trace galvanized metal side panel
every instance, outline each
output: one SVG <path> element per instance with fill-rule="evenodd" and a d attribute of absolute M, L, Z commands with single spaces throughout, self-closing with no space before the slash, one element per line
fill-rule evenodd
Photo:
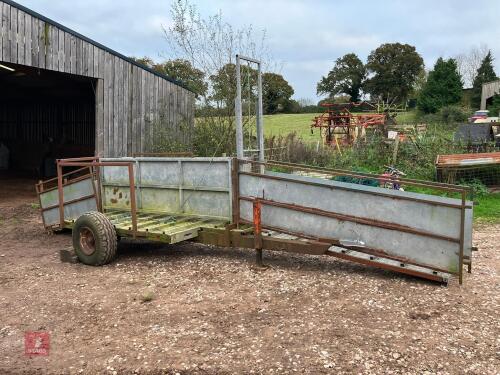
<path fill-rule="evenodd" d="M 65 221 L 70 221 L 75 220 L 84 213 L 92 211 L 97 211 L 95 199 L 90 199 L 81 201 L 68 204 L 65 204 L 64 209 L 64 215 Z M 54 208 L 43 212 L 43 216 L 44 220 L 46 226 L 49 226 L 59 224 L 59 208 Z"/>
<path fill-rule="evenodd" d="M 230 219 L 232 211 L 231 170 L 231 158 L 166 158 L 140 157 L 138 158 L 106 158 L 101 161 L 133 161 L 137 196 L 137 206 L 139 210 L 213 217 Z M 102 167 L 103 198 L 104 206 L 108 208 L 130 208 L 128 171 L 126 167 Z"/>
<path fill-rule="evenodd" d="M 239 196 L 259 197 L 274 201 L 315 208 L 325 211 L 397 224 L 436 235 L 450 237 L 458 240 L 460 235 L 460 212 L 458 208 L 439 206 L 435 203 L 461 204 L 459 200 L 391 190 L 287 174 L 273 173 L 271 175 L 287 179 L 283 180 L 272 179 L 261 176 L 240 175 L 239 184 Z M 364 242 L 367 247 L 381 250 L 390 255 L 401 257 L 419 264 L 427 265 L 457 273 L 459 260 L 459 243 L 410 233 L 350 222 L 322 216 L 300 212 L 285 208 L 273 207 L 264 205 L 262 209 L 262 224 L 315 237 L 334 238 Z M 252 202 L 240 201 L 240 217 L 245 220 L 252 220 Z M 469 246 L 471 239 L 472 209 L 466 217 L 466 235 L 465 244 Z M 398 199 L 405 196 L 411 200 Z M 427 200 L 431 202 L 422 202 L 417 199 Z M 383 195 L 373 195 L 374 191 Z"/>
<path fill-rule="evenodd" d="M 89 178 L 87 179 L 81 180 L 63 187 L 64 207 L 65 220 L 74 220 L 84 213 L 90 211 L 96 211 L 97 209 L 96 201 L 94 197 L 82 200 L 79 199 L 95 194 L 92 180 Z M 59 204 L 59 199 L 58 190 L 56 189 L 40 193 L 41 208 L 45 209 Z M 59 210 L 58 206 L 51 209 L 45 210 L 42 213 L 45 225 L 48 226 L 59 224 Z M 73 201 L 77 200 L 79 201 L 68 204 L 67 202 Z"/>
<path fill-rule="evenodd" d="M 387 189 L 362 185 L 273 172 L 267 175 L 290 179 L 290 182 L 243 175 L 240 179 L 240 194 L 247 196 L 256 196 L 285 203 L 296 204 L 332 212 L 383 221 L 387 221 L 425 231 L 455 238 L 459 238 L 460 232 L 460 209 L 456 208 L 440 206 L 439 203 L 460 204 L 459 200 L 443 197 Z M 437 204 L 428 203 L 423 204 L 417 199 L 423 199 Z"/>

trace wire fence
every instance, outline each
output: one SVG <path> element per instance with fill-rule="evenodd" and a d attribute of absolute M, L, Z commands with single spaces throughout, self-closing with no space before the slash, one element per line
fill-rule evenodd
<path fill-rule="evenodd" d="M 493 164 L 474 166 L 464 166 L 440 167 L 436 169 L 437 175 L 437 180 L 441 182 L 453 184 L 482 184 L 490 188 L 500 188 L 500 163 Z"/>

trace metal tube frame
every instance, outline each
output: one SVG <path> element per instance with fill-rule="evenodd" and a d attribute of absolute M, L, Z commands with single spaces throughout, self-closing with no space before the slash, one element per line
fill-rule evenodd
<path fill-rule="evenodd" d="M 127 161 L 119 162 L 100 162 L 98 157 L 88 157 L 84 158 L 61 159 L 57 160 L 57 170 L 58 174 L 57 178 L 58 184 L 60 227 L 64 228 L 64 206 L 63 175 L 62 171 L 64 167 L 87 167 L 96 170 L 96 175 L 100 177 L 101 176 L 99 168 L 101 167 L 112 166 L 127 167 L 128 169 L 130 196 L 130 201 L 132 225 L 132 237 L 137 238 L 137 209 L 136 204 L 135 181 L 133 166 L 134 162 Z M 98 184 L 99 197 L 94 184 L 93 185 L 98 209 L 101 213 L 103 209 L 101 191 L 101 182 L 99 179 Z"/>
<path fill-rule="evenodd" d="M 256 64 L 258 72 L 258 100 L 256 121 L 257 133 L 257 144 L 259 155 L 258 160 L 264 162 L 265 158 L 264 141 L 263 105 L 262 82 L 262 66 L 261 61 L 248 57 L 237 54 L 236 57 L 236 86 L 237 84 L 236 92 L 235 107 L 236 129 L 236 138 L 237 158 L 242 159 L 245 157 L 244 152 L 243 129 L 242 99 L 241 86 L 241 60 Z"/>

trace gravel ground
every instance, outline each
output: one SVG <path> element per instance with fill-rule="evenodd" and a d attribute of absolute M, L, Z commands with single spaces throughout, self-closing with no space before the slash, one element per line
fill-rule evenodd
<path fill-rule="evenodd" d="M 255 269 L 253 251 L 214 248 L 191 244 L 169 246 L 125 241 L 119 244 L 119 255 L 114 263 L 100 268 L 60 262 L 58 252 L 71 244 L 69 233 L 50 235 L 44 232 L 38 212 L 29 203 L 35 201 L 31 185 L 27 186 L 21 180 L 18 186 L 8 188 L 0 182 L 0 373 L 71 373 L 100 374 L 220 373 L 451 374 L 500 374 L 500 258 L 499 254 L 500 226 L 477 226 L 473 237 L 479 251 L 474 253 L 472 274 L 466 274 L 463 287 L 454 279 L 448 287 L 410 277 L 329 258 L 273 253 L 265 254 L 266 270 Z M 24 331 L 45 331 L 50 333 L 50 352 L 48 356 L 24 356 Z"/>

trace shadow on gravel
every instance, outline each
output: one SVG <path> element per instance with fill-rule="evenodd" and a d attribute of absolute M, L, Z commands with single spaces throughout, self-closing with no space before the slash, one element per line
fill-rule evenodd
<path fill-rule="evenodd" d="M 250 249 L 213 247 L 196 243 L 187 243 L 170 245 L 161 243 L 139 240 L 122 239 L 119 243 L 117 262 L 124 263 L 134 261 L 145 264 L 150 261 L 175 263 L 181 262 L 187 258 L 205 261 L 220 262 L 225 260 L 234 261 L 255 268 L 255 252 Z M 264 251 L 264 263 L 266 268 L 306 272 L 331 273 L 349 276 L 355 275 L 378 279 L 393 280 L 417 284 L 425 284 L 438 286 L 442 284 L 411 276 L 362 265 L 326 256 L 302 255 L 280 252 Z M 262 270 L 255 269 L 259 272 Z"/>

